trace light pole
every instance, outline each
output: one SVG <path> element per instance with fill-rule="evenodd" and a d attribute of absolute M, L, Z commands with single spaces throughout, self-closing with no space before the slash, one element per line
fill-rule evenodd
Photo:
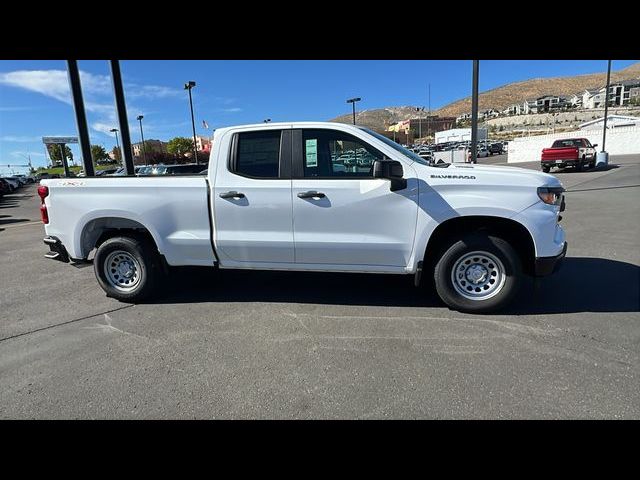
<path fill-rule="evenodd" d="M 120 157 L 121 164 L 122 162 L 122 153 L 119 142 L 118 137 L 118 129 L 114 128 L 113 128 L 109 131 L 115 133 L 117 146 L 119 154 L 121 158 Z"/>
<path fill-rule="evenodd" d="M 268 118 L 264 120 L 263 123 L 268 123 L 272 121 L 270 120 L 272 119 Z"/>
<path fill-rule="evenodd" d="M 188 90 L 189 96 L 190 109 L 192 122 L 193 135 L 193 139 L 194 157 L 196 161 L 196 164 L 199 164 L 197 153 L 197 144 L 195 126 L 191 89 L 196 86 L 196 82 L 192 81 L 188 81 L 190 82 L 184 84 L 184 90 Z"/>
<path fill-rule="evenodd" d="M 355 103 L 362 100 L 360 99 L 362 98 L 356 97 L 347 100 L 346 103 L 350 103 L 352 104 L 353 114 L 353 125 L 357 124 L 356 123 L 356 118 Z"/>
<path fill-rule="evenodd" d="M 146 159 L 146 151 L 144 138 L 143 134 L 142 119 L 144 118 L 142 114 L 136 117 L 140 124 L 140 128 L 142 143 L 143 160 L 143 164 L 146 165 L 147 164 Z"/>

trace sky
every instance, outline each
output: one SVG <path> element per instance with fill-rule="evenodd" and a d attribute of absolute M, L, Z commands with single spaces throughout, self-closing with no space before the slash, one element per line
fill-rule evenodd
<path fill-rule="evenodd" d="M 232 125 L 261 122 L 269 117 L 272 121 L 325 121 L 351 111 L 345 99 L 356 96 L 363 99 L 357 105 L 358 110 L 407 105 L 429 106 L 429 85 L 431 108 L 436 109 L 471 94 L 472 60 L 433 60 L 275 61 L 271 60 L 215 61 L 136 61 L 120 61 L 132 143 L 140 141 L 140 127 L 135 117 L 142 114 L 145 139 L 168 140 L 176 136 L 192 136 L 188 94 L 182 87 L 189 80 L 197 82 L 192 91 L 197 135 L 210 136 L 213 129 Z M 24 173 L 28 169 L 14 165 L 26 164 L 29 155 L 34 167 L 46 165 L 42 136 L 78 136 L 64 60 L 26 61 L 0 61 L 0 173 Z M 115 136 L 108 130 L 118 128 L 108 61 L 86 60 L 79 63 L 91 144 L 103 145 L 108 152 L 116 145 Z M 546 61 L 518 60 L 480 60 L 479 88 L 481 92 L 509 83 L 528 79 L 605 72 L 606 60 L 550 60 Z M 637 60 L 614 60 L 612 70 L 618 70 L 633 64 Z M 77 145 L 71 145 L 75 161 L 78 165 L 81 155 Z M 204 129 L 203 120 L 210 126 L 209 130 Z"/>

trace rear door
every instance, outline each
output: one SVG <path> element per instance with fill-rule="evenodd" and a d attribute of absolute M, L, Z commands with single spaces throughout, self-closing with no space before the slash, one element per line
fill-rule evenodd
<path fill-rule="evenodd" d="M 291 149 L 291 130 L 279 128 L 235 133 L 231 132 L 221 140 L 213 191 L 213 203 L 215 224 L 214 241 L 223 267 L 229 260 L 248 266 L 259 266 L 268 263 L 294 263 L 294 255 L 290 169 Z"/>
<path fill-rule="evenodd" d="M 292 193 L 296 264 L 372 266 L 384 271 L 386 267 L 405 267 L 411 255 L 416 227 L 417 209 L 417 181 L 409 166 L 405 166 L 404 174 L 409 186 L 403 190 L 391 192 L 389 180 L 373 178 L 373 162 L 384 158 L 383 154 L 363 140 L 342 131 L 329 129 L 304 129 L 292 131 Z"/>

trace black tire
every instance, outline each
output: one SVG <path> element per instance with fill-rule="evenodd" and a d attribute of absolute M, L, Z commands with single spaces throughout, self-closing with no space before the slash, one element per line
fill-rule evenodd
<path fill-rule="evenodd" d="M 581 158 L 583 159 L 579 161 L 576 166 L 576 171 L 578 172 L 582 172 L 584 168 L 584 158 Z"/>
<path fill-rule="evenodd" d="M 109 296 L 123 302 L 136 303 L 150 297 L 154 291 L 161 273 L 159 256 L 154 245 L 141 238 L 125 236 L 111 237 L 99 246 L 93 261 L 94 265 L 94 272 L 101 287 Z M 105 263 L 117 252 L 125 252 L 115 261 L 134 259 L 135 262 L 128 261 L 135 265 L 135 273 L 130 281 L 135 280 L 135 285 L 115 287 L 113 276 L 117 277 L 118 273 L 115 269 L 111 269 L 111 280 L 107 274 Z M 117 279 L 123 278 L 123 283 L 130 280 L 122 276 Z"/>
<path fill-rule="evenodd" d="M 549 173 L 550 171 L 550 167 L 543 166 L 542 169 L 543 173 Z"/>
<path fill-rule="evenodd" d="M 501 238 L 487 234 L 475 233 L 451 244 L 439 259 L 434 269 L 434 279 L 436 290 L 443 302 L 453 309 L 463 312 L 476 313 L 494 311 L 506 307 L 516 294 L 522 279 L 522 267 L 520 257 L 510 244 Z M 477 295 L 477 298 L 467 298 L 456 289 L 470 288 L 473 284 L 465 277 L 470 267 L 475 268 L 475 264 L 482 266 L 479 260 L 484 262 L 486 258 L 490 259 L 486 269 L 487 286 L 487 292 L 464 292 L 469 296 Z M 452 274 L 454 268 L 464 268 L 468 269 L 458 277 L 458 287 L 454 286 L 454 282 Z M 474 252 L 478 252 L 478 257 L 470 256 L 470 266 L 465 267 L 466 261 L 457 265 L 467 255 Z M 497 258 L 502 265 L 492 265 L 491 257 Z M 489 284 L 492 279 L 498 279 L 497 285 Z M 493 276 L 493 270 L 502 272 Z M 467 280 L 465 287 L 459 285 Z M 472 290 L 481 287 L 475 286 Z M 488 298 L 482 298 L 483 294 Z"/>

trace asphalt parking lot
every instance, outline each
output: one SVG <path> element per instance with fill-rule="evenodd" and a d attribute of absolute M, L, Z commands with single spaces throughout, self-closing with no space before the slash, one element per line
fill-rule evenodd
<path fill-rule="evenodd" d="M 567 209 L 562 218 L 569 243 L 568 257 L 558 274 L 525 286 L 511 309 L 497 315 L 468 315 L 449 310 L 429 290 L 413 288 L 412 277 L 374 275 L 267 272 L 220 272 L 198 269 L 176 271 L 164 296 L 156 302 L 132 306 L 107 298 L 97 284 L 91 267 L 80 269 L 45 259 L 44 230 L 39 220 L 38 199 L 33 186 L 0 200 L 0 418 L 195 419 L 248 418 L 303 419 L 313 418 L 402 419 L 640 418 L 640 156 L 611 157 L 609 170 L 555 173 L 567 188 Z M 491 157 L 478 163 L 501 163 L 501 157 Z M 517 165 L 537 169 L 537 163 Z"/>

